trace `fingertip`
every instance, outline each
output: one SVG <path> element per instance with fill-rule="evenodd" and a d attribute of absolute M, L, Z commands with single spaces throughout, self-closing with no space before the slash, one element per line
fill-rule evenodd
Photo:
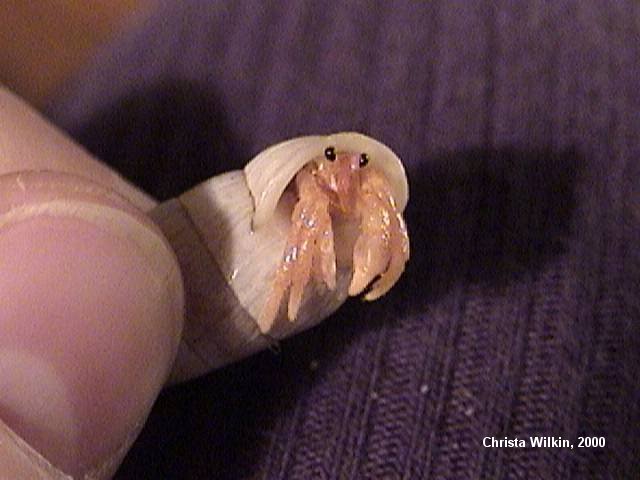
<path fill-rule="evenodd" d="M 3 296 L 0 311 L 0 415 L 15 431 L 59 468 L 74 475 L 92 474 L 99 479 L 112 474 L 140 428 L 168 375 L 175 356 L 181 331 L 183 310 L 182 283 L 175 258 L 163 238 L 148 220 L 116 196 L 80 179 L 40 173 L 0 183 L 0 290 Z"/>

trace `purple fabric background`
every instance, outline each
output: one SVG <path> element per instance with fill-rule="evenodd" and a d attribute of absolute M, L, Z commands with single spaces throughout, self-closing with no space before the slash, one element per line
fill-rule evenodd
<path fill-rule="evenodd" d="M 355 299 L 320 327 L 282 344 L 280 354 L 268 352 L 164 393 L 117 478 L 351 478 L 546 478 L 633 478 L 639 473 L 640 249 L 640 8 L 635 1 L 476 2 L 464 1 L 255 1 L 229 2 L 187 1 L 169 5 L 135 32 L 120 37 L 48 107 L 48 115 L 99 156 L 159 198 L 167 198 L 216 173 L 238 167 L 267 145 L 298 134 L 359 129 L 387 143 L 406 161 L 412 196 L 406 215 L 414 250 L 405 276 L 388 296 L 368 306 Z M 530 434 L 563 437 L 574 442 L 575 449 L 486 449 L 482 445 L 483 436 L 527 438 Z M 577 449 L 577 436 L 605 436 L 605 449 Z"/>

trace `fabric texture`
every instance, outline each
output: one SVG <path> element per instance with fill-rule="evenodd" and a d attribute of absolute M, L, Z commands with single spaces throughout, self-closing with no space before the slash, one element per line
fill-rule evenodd
<path fill-rule="evenodd" d="M 108 46 L 47 108 L 48 115 L 94 153 L 158 198 L 166 199 L 219 172 L 238 168 L 264 147 L 295 135 L 360 130 L 390 145 L 406 163 L 411 191 L 406 215 L 413 255 L 402 279 L 387 296 L 369 305 L 353 299 L 321 326 L 282 343 L 280 353 L 267 352 L 164 393 L 116 478 L 343 479 L 636 478 L 640 471 L 640 78 L 640 8 L 635 1 L 348 1 L 171 1 L 144 25 Z M 484 437 L 527 439 L 534 434 L 571 440 L 575 448 L 485 448 Z M 605 448 L 577 448 L 579 436 L 606 438 Z"/>

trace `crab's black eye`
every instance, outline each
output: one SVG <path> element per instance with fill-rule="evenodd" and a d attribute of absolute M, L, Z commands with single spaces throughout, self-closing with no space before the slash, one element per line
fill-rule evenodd
<path fill-rule="evenodd" d="M 359 164 L 361 168 L 366 166 L 369 162 L 369 156 L 365 153 L 363 153 L 360 155 Z"/>
<path fill-rule="evenodd" d="M 325 149 L 324 154 L 325 158 L 330 161 L 334 161 L 336 159 L 336 155 L 335 148 L 331 146 Z"/>

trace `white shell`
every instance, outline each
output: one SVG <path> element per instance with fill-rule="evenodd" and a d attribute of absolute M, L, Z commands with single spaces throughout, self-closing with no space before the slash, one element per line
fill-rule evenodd
<path fill-rule="evenodd" d="M 252 159 L 244 169 L 249 189 L 253 197 L 255 212 L 253 218 L 253 228 L 258 229 L 272 218 L 278 202 L 286 188 L 300 170 L 312 160 L 322 156 L 326 147 L 333 146 L 339 152 L 363 152 L 369 155 L 370 165 L 384 172 L 392 187 L 399 211 L 403 211 L 408 201 L 408 185 L 404 168 L 399 158 L 389 147 L 370 137 L 356 132 L 344 132 L 323 136 L 307 136 L 295 138 L 275 145 L 265 150 Z"/>

